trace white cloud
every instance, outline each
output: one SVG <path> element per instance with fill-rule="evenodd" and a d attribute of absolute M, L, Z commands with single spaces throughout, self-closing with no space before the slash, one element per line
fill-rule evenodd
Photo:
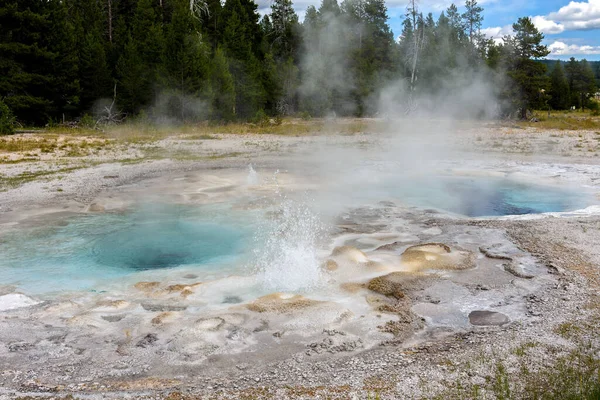
<path fill-rule="evenodd" d="M 572 1 L 567 5 L 560 8 L 557 12 L 553 12 L 545 16 L 539 15 L 530 18 L 538 30 L 543 33 L 548 35 L 559 34 L 566 31 L 600 29 L 600 0 L 589 0 L 586 2 L 576 2 Z M 511 25 L 503 27 L 495 27 L 487 28 L 482 30 L 485 34 L 495 39 L 497 39 L 507 34 L 513 34 Z"/>
<path fill-rule="evenodd" d="M 600 18 L 596 19 L 593 19 L 577 21 L 565 21 L 565 28 L 568 30 L 585 30 L 600 29 Z"/>
<path fill-rule="evenodd" d="M 600 54 L 600 46 L 579 45 L 575 44 L 567 44 L 561 41 L 556 41 L 551 44 L 548 47 L 551 53 L 551 56 L 578 55 L 593 55 Z"/>
<path fill-rule="evenodd" d="M 571 1 L 568 5 L 561 7 L 558 11 L 550 13 L 546 16 L 537 16 L 531 18 L 539 30 L 547 34 L 556 34 L 564 31 L 577 30 L 585 30 L 600 29 L 600 0 L 589 0 L 586 2 L 581 2 Z"/>
<path fill-rule="evenodd" d="M 530 18 L 538 30 L 545 34 L 555 34 L 560 33 L 564 31 L 564 26 L 553 21 L 549 20 L 542 16 L 536 16 Z M 504 35 L 513 35 L 514 33 L 511 25 L 507 25 L 500 27 L 490 27 L 482 29 L 481 32 L 487 36 L 497 40 L 501 39 Z"/>
<path fill-rule="evenodd" d="M 513 33 L 512 25 L 505 25 L 507 26 L 499 27 L 490 27 L 481 29 L 481 32 L 485 35 L 494 39 L 502 39 L 503 36 L 508 35 L 512 35 Z"/>
<path fill-rule="evenodd" d="M 559 11 L 551 13 L 547 16 L 551 19 L 562 21 L 580 21 L 600 20 L 600 0 L 589 0 L 586 2 L 578 2 L 572 1 L 567 5 L 560 8 Z"/>
<path fill-rule="evenodd" d="M 545 34 L 555 34 L 562 33 L 565 29 L 564 25 L 555 22 L 550 20 L 543 16 L 535 16 L 530 19 L 538 30 Z"/>

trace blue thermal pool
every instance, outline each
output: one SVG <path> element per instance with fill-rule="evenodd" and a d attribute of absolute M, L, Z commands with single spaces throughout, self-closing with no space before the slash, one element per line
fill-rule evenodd
<path fill-rule="evenodd" d="M 252 228 L 249 219 L 222 208 L 204 206 L 148 205 L 134 211 L 74 216 L 56 221 L 44 226 L 22 229 L 4 235 L 0 243 L 0 282 L 5 285 L 13 285 L 30 293 L 41 293 L 66 290 L 102 289 L 102 284 L 135 274 L 142 274 L 158 270 L 185 267 L 200 271 L 218 270 L 239 262 L 247 253 L 248 245 L 252 240 Z"/>
<path fill-rule="evenodd" d="M 462 177 L 444 177 L 443 179 L 431 180 L 421 190 L 404 192 L 399 193 L 412 205 L 433 207 L 472 217 L 534 214 L 541 213 L 571 211 L 587 207 L 592 201 L 591 195 L 569 188 L 565 188 L 521 182 L 504 178 Z"/>
<path fill-rule="evenodd" d="M 386 199 L 421 208 L 433 208 L 472 217 L 486 217 L 571 211 L 584 208 L 597 203 L 592 194 L 580 188 L 544 185 L 504 178 L 457 176 L 429 176 L 405 178 L 389 176 L 375 182 L 356 196 L 373 200 Z"/>

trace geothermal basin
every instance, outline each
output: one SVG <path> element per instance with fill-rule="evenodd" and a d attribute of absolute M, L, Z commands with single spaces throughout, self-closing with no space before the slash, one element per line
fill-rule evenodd
<path fill-rule="evenodd" d="M 598 213 L 597 187 L 589 179 L 595 175 L 571 167 L 478 162 L 447 163 L 423 173 L 367 164 L 355 166 L 352 174 L 327 176 L 304 165 L 278 169 L 270 165 L 249 167 L 246 161 L 216 169 L 176 170 L 99 191 L 83 208 L 76 202 L 38 210 L 18 209 L 3 216 L 0 247 L 0 363 L 4 371 L 5 393 L 38 392 L 44 388 L 74 393 L 103 391 L 117 399 L 125 392 L 140 397 L 145 389 L 188 390 L 211 394 L 219 384 L 225 399 L 263 382 L 272 387 L 303 384 L 326 385 L 332 380 L 342 385 L 359 375 L 367 378 L 380 369 L 384 359 L 425 376 L 436 351 L 409 367 L 421 349 L 441 345 L 461 346 L 494 336 L 494 345 L 521 330 L 523 337 L 546 337 L 539 324 L 562 319 L 567 308 L 580 303 L 563 300 L 564 280 L 528 240 L 549 229 L 548 221 L 556 221 L 561 230 L 570 218 L 594 218 Z M 538 223 L 543 228 L 534 235 L 527 230 Z M 453 356 L 469 355 L 469 347 L 454 352 Z M 15 371 L 29 370 L 23 381 Z M 328 368 L 340 372 L 334 374 L 317 372 Z M 14 388 L 13 380 L 30 384 Z M 365 365 L 359 374 L 352 366 Z"/>

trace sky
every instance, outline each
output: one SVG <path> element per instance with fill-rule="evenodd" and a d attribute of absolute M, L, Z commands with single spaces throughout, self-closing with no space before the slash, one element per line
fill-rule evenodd
<path fill-rule="evenodd" d="M 583 0 L 579 1 L 557 0 L 479 0 L 479 5 L 484 8 L 483 17 L 482 32 L 490 37 L 499 38 L 506 34 L 510 34 L 512 30 L 512 24 L 520 17 L 529 16 L 537 27 L 545 36 L 544 42 L 552 53 L 546 58 L 555 59 L 568 59 L 573 56 L 577 59 L 600 60 L 600 0 Z M 388 8 L 389 24 L 396 37 L 400 34 L 407 4 L 407 0 L 385 0 Z M 418 0 L 418 6 L 424 14 L 432 12 L 436 20 L 440 13 L 450 5 L 453 1 L 435 0 Z M 310 4 L 318 8 L 322 0 L 295 0 L 294 6 L 302 22 L 306 9 Z M 272 0 L 257 0 L 262 13 L 268 12 Z M 461 12 L 465 10 L 460 0 L 456 3 Z"/>

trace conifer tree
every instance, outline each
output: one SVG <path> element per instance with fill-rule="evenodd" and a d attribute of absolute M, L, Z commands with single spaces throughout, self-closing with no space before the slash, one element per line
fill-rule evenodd
<path fill-rule="evenodd" d="M 223 44 L 228 60 L 230 71 L 234 79 L 236 100 L 235 113 L 238 118 L 251 118 L 265 106 L 265 94 L 262 82 L 261 64 L 255 54 L 255 47 L 261 47 L 254 44 L 254 38 L 261 37 L 250 28 L 253 23 L 258 29 L 256 8 L 247 6 L 248 0 L 227 0 L 223 9 L 223 15 L 225 26 L 223 37 Z"/>
<path fill-rule="evenodd" d="M 111 74 L 107 62 L 104 45 L 99 39 L 99 35 L 95 32 L 90 32 L 85 35 L 83 42 L 79 48 L 79 80 L 81 89 L 80 100 L 81 111 L 85 112 L 89 111 L 97 100 L 110 96 L 113 84 Z"/>
<path fill-rule="evenodd" d="M 582 78 L 584 82 L 582 93 L 582 101 L 581 99 L 582 108 L 589 106 L 590 100 L 596 92 L 597 86 L 596 88 L 595 76 L 593 70 L 587 60 L 581 60 L 581 64 Z"/>
<path fill-rule="evenodd" d="M 529 17 L 523 17 L 513 24 L 514 36 L 506 36 L 504 40 L 505 53 L 507 58 L 506 62 L 508 67 L 507 75 L 511 79 L 512 83 L 509 91 L 505 93 L 519 111 L 521 118 L 526 119 L 528 109 L 542 106 L 543 93 L 548 87 L 548 78 L 545 74 L 547 68 L 536 60 L 549 54 L 547 47 L 541 43 L 544 36 L 535 26 Z"/>
<path fill-rule="evenodd" d="M 223 51 L 219 48 L 217 48 L 214 55 L 212 63 L 211 79 L 210 80 L 213 94 L 212 99 L 212 118 L 221 121 L 230 121 L 236 116 L 236 101 L 235 86 L 233 77 L 230 73 L 228 63 Z"/>
<path fill-rule="evenodd" d="M 271 30 L 269 33 L 269 41 L 271 44 L 271 51 L 276 59 L 285 62 L 289 57 L 296 58 L 297 54 L 299 42 L 299 28 L 298 17 L 293 8 L 291 0 L 274 0 L 271 6 L 270 23 L 271 21 Z"/>
<path fill-rule="evenodd" d="M 75 40 L 75 46 L 77 53 L 78 76 L 80 88 L 80 95 L 79 111 L 83 113 L 88 112 L 96 101 L 112 94 L 112 82 L 111 71 L 106 54 L 106 44 L 103 25 L 104 19 L 99 2 L 87 0 L 66 0 L 64 4 L 69 13 L 69 22 L 74 26 Z"/>
<path fill-rule="evenodd" d="M 167 27 L 166 34 L 166 41 L 163 64 L 164 68 L 162 83 L 164 90 L 170 94 L 170 112 L 169 117 L 184 121 L 201 117 L 206 117 L 208 113 L 199 109 L 200 100 L 208 100 L 211 95 L 208 84 L 210 72 L 210 49 L 209 44 L 204 42 L 200 30 L 199 22 L 195 15 L 190 12 L 188 0 L 176 0 L 172 2 L 173 10 L 170 23 Z"/>
<path fill-rule="evenodd" d="M 463 24 L 466 30 L 466 34 L 469 39 L 471 44 L 474 45 L 480 32 L 481 26 L 483 19 L 483 8 L 478 5 L 477 0 L 466 0 L 465 5 L 465 12 L 462 14 Z"/>
<path fill-rule="evenodd" d="M 164 72 L 163 67 L 164 38 L 160 16 L 154 8 L 153 0 L 138 0 L 132 23 L 130 36 L 122 52 L 117 65 L 117 71 L 119 83 L 119 103 L 127 113 L 137 113 L 145 106 L 149 106 L 156 96 L 157 80 L 160 73 Z"/>
<path fill-rule="evenodd" d="M 551 82 L 551 88 L 549 92 L 550 97 L 549 103 L 553 109 L 562 110 L 569 108 L 570 102 L 569 85 L 563 69 L 561 61 L 556 61 L 556 62 L 550 76 Z"/>
<path fill-rule="evenodd" d="M 130 115 L 135 114 L 141 110 L 143 106 L 147 105 L 153 94 L 152 90 L 146 77 L 146 71 L 143 61 L 138 53 L 137 47 L 133 39 L 130 37 L 123 50 L 116 67 L 116 72 L 118 80 L 118 104 L 125 113 Z"/>
<path fill-rule="evenodd" d="M 0 91 L 0 96 L 15 115 L 17 119 L 26 123 L 45 124 L 49 118 L 61 119 L 63 113 L 74 113 L 77 108 L 79 87 L 77 76 L 77 62 L 73 27 L 69 22 L 62 3 L 57 0 L 40 1 L 34 0 L 6 0 L 0 6 Z"/>

